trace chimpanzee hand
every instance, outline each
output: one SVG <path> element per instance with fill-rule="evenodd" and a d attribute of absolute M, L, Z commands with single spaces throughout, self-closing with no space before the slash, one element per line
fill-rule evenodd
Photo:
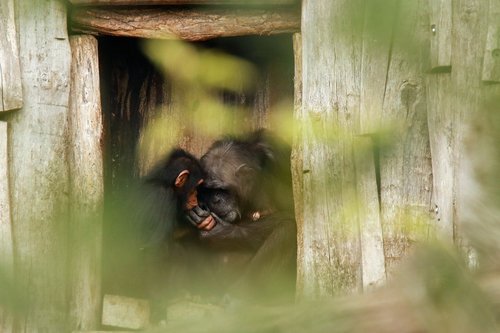
<path fill-rule="evenodd" d="M 212 229 L 217 223 L 213 216 L 211 215 L 209 210 L 204 209 L 199 206 L 196 206 L 192 209 L 187 211 L 186 217 L 189 222 L 194 226 L 199 229 L 203 231 L 208 231 Z"/>

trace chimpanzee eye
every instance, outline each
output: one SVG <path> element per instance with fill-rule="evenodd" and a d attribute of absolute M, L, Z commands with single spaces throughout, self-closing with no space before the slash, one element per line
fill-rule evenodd
<path fill-rule="evenodd" d="M 212 198 L 212 203 L 215 204 L 219 203 L 221 201 L 221 197 L 218 195 L 214 195 Z"/>

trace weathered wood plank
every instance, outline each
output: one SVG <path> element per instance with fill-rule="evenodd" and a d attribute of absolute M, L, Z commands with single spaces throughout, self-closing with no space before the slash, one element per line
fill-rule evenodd
<path fill-rule="evenodd" d="M 11 205 L 15 260 L 15 278 L 30 309 L 15 322 L 18 332 L 67 332 L 67 239 L 68 197 L 69 184 L 67 151 L 69 142 L 67 121 L 68 115 L 70 64 L 71 57 L 67 34 L 66 3 L 55 0 L 35 2 L 27 1 L 16 2 L 20 60 L 24 99 L 23 109 L 13 114 L 9 123 L 11 127 L 9 132 L 10 156 L 9 175 L 11 183 Z"/>
<path fill-rule="evenodd" d="M 429 1 L 430 7 L 430 30 L 431 52 L 430 50 L 431 68 L 432 71 L 449 72 L 451 68 L 452 40 L 452 0 L 434 0 Z"/>
<path fill-rule="evenodd" d="M 383 124 L 381 123 L 384 105 L 385 92 L 388 84 L 387 79 L 387 74 L 391 52 L 394 22 L 396 18 L 395 12 L 397 1 L 393 0 L 373 0 L 366 3 L 363 32 L 361 72 L 361 90 L 360 117 L 360 134 L 374 134 L 380 131 Z"/>
<path fill-rule="evenodd" d="M 1 0 L 0 3 L 0 112 L 22 108 L 22 90 L 20 66 L 14 14 L 14 0 Z"/>
<path fill-rule="evenodd" d="M 103 299 L 103 303 L 102 324 L 108 326 L 137 330 L 138 329 L 143 329 L 149 325 L 150 313 L 150 309 L 149 302 L 145 300 L 115 295 L 105 295 Z"/>
<path fill-rule="evenodd" d="M 381 215 L 384 233 L 384 246 L 387 273 L 389 277 L 396 267 L 398 262 L 408 254 L 413 244 L 432 235 L 430 208 L 432 189 L 432 172 L 428 130 L 425 85 L 423 68 L 426 68 L 428 49 L 427 43 L 429 26 L 427 0 L 417 0 L 400 3 L 393 12 L 395 18 L 386 73 L 381 73 L 386 79 L 381 97 L 383 100 L 380 104 L 382 112 L 378 121 L 381 132 L 377 140 L 380 180 Z M 369 85 L 361 90 L 377 89 Z M 365 103 L 372 103 L 368 99 Z"/>
<path fill-rule="evenodd" d="M 466 203 L 460 201 L 459 192 L 461 188 L 464 157 L 464 137 L 467 127 L 478 115 L 478 111 L 482 108 L 491 96 L 499 97 L 500 90 L 498 85 L 485 85 L 482 81 L 482 66 L 489 26 L 489 22 L 485 19 L 488 15 L 491 8 L 487 1 L 476 0 L 466 1 L 465 0 L 454 2 L 453 11 L 453 45 L 454 55 L 452 59 L 453 70 L 451 74 L 453 104 L 451 109 L 453 122 L 453 142 L 451 159 L 453 164 L 453 182 L 452 186 L 454 190 L 453 202 L 454 234 L 456 243 L 462 246 L 467 250 L 468 242 L 462 230 L 462 211 Z M 498 102 L 497 104 L 490 112 L 498 112 Z"/>
<path fill-rule="evenodd" d="M 297 0 L 70 0 L 71 3 L 77 5 L 109 5 L 115 6 L 124 5 L 130 6 L 141 5 L 222 5 L 261 5 L 288 5 L 297 3 Z"/>
<path fill-rule="evenodd" d="M 363 11 L 363 1 L 304 1 L 302 9 L 302 107 L 297 117 L 301 126 L 299 135 L 300 141 L 303 179 L 301 184 L 303 191 L 303 225 L 298 225 L 299 238 L 302 242 L 298 261 L 299 271 L 297 290 L 298 296 L 307 298 L 345 293 L 360 290 L 361 284 L 359 231 L 356 217 L 351 211 L 355 202 L 355 197 L 352 152 L 352 134 L 359 131 L 359 82 L 359 76 L 361 61 L 361 26 Z"/>
<path fill-rule="evenodd" d="M 449 74 L 444 73 L 442 74 L 433 74 L 428 77 L 427 84 L 427 92 L 428 100 L 427 104 L 430 147 L 432 158 L 433 185 L 432 204 L 432 208 L 434 215 L 434 220 L 436 228 L 441 237 L 447 240 L 453 240 L 454 232 L 453 203 L 454 199 L 453 176 L 453 149 L 454 145 L 453 138 L 453 97 L 451 89 L 451 78 Z"/>
<path fill-rule="evenodd" d="M 495 85 L 484 85 L 481 80 L 483 71 L 482 64 L 486 38 L 488 31 L 488 21 L 483 18 L 488 16 L 489 7 L 487 2 L 477 0 L 475 1 L 457 1 L 453 3 L 453 35 L 452 44 L 454 52 L 451 74 L 432 74 L 428 76 L 428 93 L 429 127 L 431 146 L 434 184 L 433 202 L 437 213 L 436 224 L 444 237 L 466 245 L 460 230 L 461 210 L 464 203 L 460 203 L 458 193 L 461 187 L 462 165 L 464 143 L 463 138 L 467 125 L 482 105 L 484 91 L 495 89 Z"/>
<path fill-rule="evenodd" d="M 8 139 L 7 135 L 8 123 L 0 121 L 0 213 L 0 266 L 7 272 L 11 271 L 13 267 L 13 249 L 12 234 L 11 217 L 9 183 L 9 178 L 8 167 L 9 163 L 8 154 Z"/>
<path fill-rule="evenodd" d="M 2 278 L 12 279 L 13 275 L 13 254 L 13 244 L 11 218 L 9 182 L 8 165 L 8 123 L 0 121 L 0 274 L 3 274 Z M 12 330 L 13 319 L 10 312 L 4 308 L 5 304 L 4 302 L 0 307 L 0 332 L 11 332 Z"/>
<path fill-rule="evenodd" d="M 385 266 L 384 247 L 381 220 L 380 211 L 380 205 L 378 193 L 375 167 L 373 138 L 366 136 L 360 136 L 354 139 L 354 156 L 356 173 L 357 211 L 360 226 L 362 263 L 362 273 L 363 289 L 369 290 L 381 285 L 385 282 L 386 273 Z"/>
<path fill-rule="evenodd" d="M 70 161 L 71 187 L 70 205 L 71 213 L 70 244 L 71 248 L 70 275 L 70 328 L 82 330 L 97 329 L 99 325 L 101 302 L 101 253 L 102 231 L 103 183 L 103 149 L 102 145 L 103 127 L 100 94 L 97 40 L 92 36 L 72 36 L 70 40 L 72 55 L 70 105 L 69 128 L 71 143 Z"/>
<path fill-rule="evenodd" d="M 293 143 L 291 157 L 291 166 L 295 216 L 298 229 L 305 229 L 303 211 L 304 195 L 302 186 L 303 182 L 303 163 L 302 156 L 303 156 L 301 139 L 299 135 L 301 132 L 300 126 L 301 126 L 300 120 L 302 104 L 302 37 L 300 33 L 295 33 L 293 37 L 294 65 L 294 120 Z M 304 262 L 306 252 L 304 248 L 303 232 L 297 233 L 297 257 L 298 262 Z M 304 286 L 306 281 L 304 282 L 305 274 L 303 265 L 297 265 L 297 285 Z"/>
<path fill-rule="evenodd" d="M 131 37 L 169 39 L 178 38 L 191 41 L 198 41 L 221 37 L 252 35 L 266 35 L 299 31 L 300 25 L 300 15 L 298 11 L 293 9 L 273 10 L 231 10 L 217 9 L 195 10 L 145 9 L 115 9 L 111 10 L 87 8 L 77 8 L 72 13 L 73 30 L 88 33 L 95 33 L 101 35 L 126 36 Z"/>
<path fill-rule="evenodd" d="M 488 31 L 486 39 L 486 44 L 484 52 L 482 75 L 482 81 L 490 83 L 500 83 L 500 2 L 497 0 L 489 0 L 488 21 Z"/>

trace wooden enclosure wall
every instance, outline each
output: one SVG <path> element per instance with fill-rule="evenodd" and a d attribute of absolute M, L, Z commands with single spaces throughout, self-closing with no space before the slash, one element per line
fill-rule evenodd
<path fill-rule="evenodd" d="M 56 1 L 38 2 L 16 2 L 17 37 L 19 42 L 20 76 L 22 80 L 23 108 L 7 118 L 9 125 L 9 171 L 15 280 L 22 292 L 18 296 L 27 303 L 26 314 L 14 322 L 19 332 L 62 331 L 66 330 L 67 284 L 66 270 L 68 261 L 66 234 L 67 230 L 69 180 L 67 135 L 68 127 L 70 72 L 71 55 L 66 27 L 66 10 L 63 3 Z"/>
<path fill-rule="evenodd" d="M 301 125 L 295 148 L 294 169 L 297 206 L 303 211 L 299 215 L 299 261 L 298 292 L 301 297 L 342 294 L 369 288 L 384 281 L 407 254 L 416 241 L 436 238 L 465 245 L 460 227 L 461 217 L 460 189 L 463 158 L 463 138 L 468 122 L 486 101 L 499 96 L 497 47 L 499 26 L 497 1 L 303 1 L 301 36 L 296 39 L 296 54 L 302 55 L 296 72 L 302 79 L 302 86 L 298 85 L 302 107 L 295 110 Z"/>
<path fill-rule="evenodd" d="M 296 77 L 296 117 L 300 122 L 294 152 L 295 193 L 299 231 L 298 291 L 301 297 L 333 295 L 366 289 L 381 284 L 407 254 L 413 243 L 433 236 L 468 247 L 461 231 L 463 139 L 468 122 L 483 105 L 500 98 L 500 11 L 498 0 L 334 1 L 302 1 L 301 35 L 295 35 Z M 175 84 L 165 79 L 127 47 L 117 53 L 105 60 L 103 112 L 99 107 L 96 40 L 92 37 L 74 37 L 69 43 L 65 3 L 57 0 L 37 1 L 1 0 L 0 7 L 0 259 L 6 279 L 13 275 L 20 288 L 15 298 L 24 301 L 25 311 L 14 317 L 4 309 L 0 312 L 0 331 L 15 332 L 63 331 L 97 329 L 101 293 L 99 282 L 101 222 L 100 209 L 104 181 L 102 171 L 103 149 L 101 117 L 107 117 L 108 158 L 115 159 L 111 176 L 136 174 L 145 171 L 153 160 L 130 164 L 135 157 L 135 143 L 142 141 L 139 130 L 165 101 L 174 121 L 184 120 L 182 110 L 175 109 Z M 272 73 L 266 72 L 251 100 L 247 128 L 267 126 L 276 83 Z M 200 156 L 210 141 L 187 132 L 178 143 Z M 90 22 L 104 12 L 80 10 L 74 16 L 82 31 L 96 31 Z M 296 14 L 277 12 L 280 31 L 295 32 L 298 22 Z M 75 4 L 109 4 L 108 0 L 73 0 Z M 241 95 L 226 96 L 228 103 L 239 104 Z M 145 0 L 140 3 L 173 3 L 167 0 Z M 117 12 L 129 18 L 129 7 Z M 195 26 L 194 39 L 203 24 Z M 286 0 L 275 0 L 273 4 L 290 3 Z M 499 105 L 493 104 L 490 109 L 498 112 Z M 266 33 L 269 21 L 259 31 Z M 258 14 L 244 19 L 252 21 Z"/>
<path fill-rule="evenodd" d="M 65 332 L 77 329 L 94 329 L 98 327 L 101 297 L 100 288 L 100 246 L 102 190 L 102 158 L 97 56 L 96 38 L 73 39 L 71 51 L 67 28 L 66 3 L 59 1 L 17 2 L 8 0 L 0 2 L 0 112 L 0 125 L 0 277 L 4 290 L 0 312 L 0 331 L 5 332 Z"/>

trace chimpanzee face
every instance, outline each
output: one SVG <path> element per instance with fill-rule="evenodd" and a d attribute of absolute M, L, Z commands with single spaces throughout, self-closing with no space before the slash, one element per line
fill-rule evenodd
<path fill-rule="evenodd" d="M 257 171 L 259 167 L 255 154 L 250 150 L 249 145 L 245 145 L 232 140 L 216 142 L 201 159 L 201 163 L 206 175 L 203 185 L 204 193 L 200 196 L 210 210 L 227 222 L 233 222 L 240 219 L 242 215 L 246 215 L 255 197 L 254 189 L 259 185 Z"/>
<path fill-rule="evenodd" d="M 201 204 L 207 206 L 209 210 L 225 221 L 231 223 L 236 221 L 241 218 L 241 214 L 238 203 L 236 199 L 236 195 L 229 190 L 223 189 L 217 189 L 207 188 L 202 186 L 198 192 L 198 198 Z"/>

